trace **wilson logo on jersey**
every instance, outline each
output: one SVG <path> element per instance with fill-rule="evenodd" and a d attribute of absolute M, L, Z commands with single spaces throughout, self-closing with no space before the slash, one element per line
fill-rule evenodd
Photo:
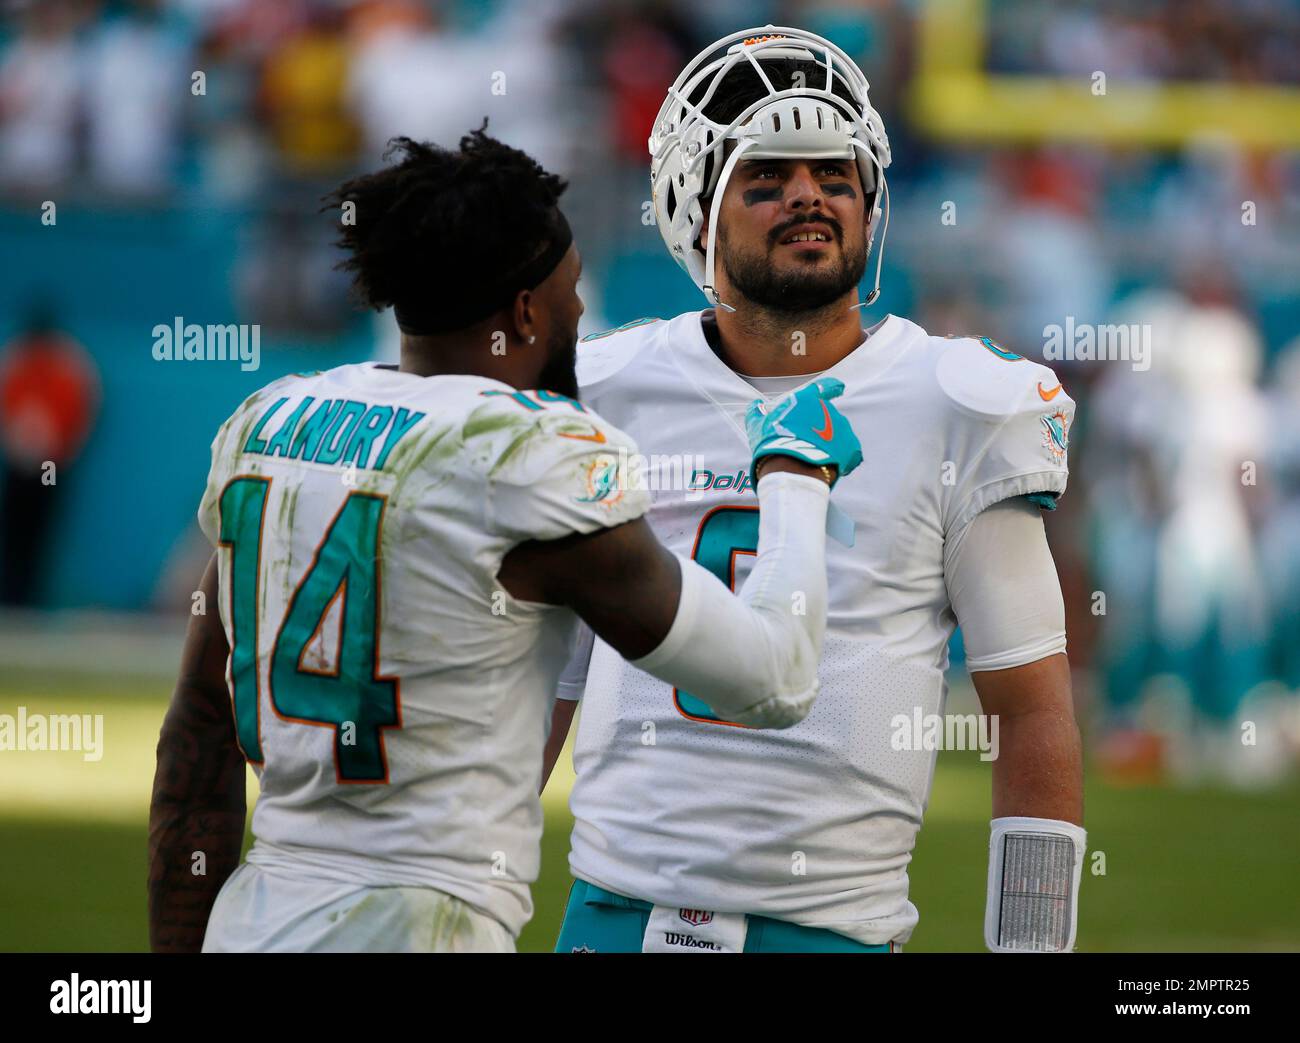
<path fill-rule="evenodd" d="M 1041 415 L 1040 421 L 1044 428 L 1043 445 L 1049 452 L 1054 459 L 1058 461 L 1064 459 L 1068 448 L 1068 430 L 1070 419 L 1063 410 L 1059 409 L 1053 413 Z"/>

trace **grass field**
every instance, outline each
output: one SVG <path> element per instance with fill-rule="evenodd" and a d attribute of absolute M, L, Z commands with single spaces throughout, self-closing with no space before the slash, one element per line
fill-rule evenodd
<path fill-rule="evenodd" d="M 0 951 L 126 951 L 146 948 L 145 896 L 146 818 L 157 734 L 167 696 L 158 682 L 94 684 L 47 676 L 0 679 L 0 713 L 13 714 L 21 704 L 31 713 L 101 713 L 106 720 L 103 760 L 87 763 L 80 753 L 0 752 Z M 1083 877 L 1078 948 L 1082 951 L 1300 951 L 1300 783 L 1264 794 L 1238 794 L 1212 790 L 1116 789 L 1090 782 L 1086 796 L 1090 852 L 1105 852 L 1105 874 Z M 981 950 L 990 782 L 988 768 L 971 755 L 941 754 L 929 811 L 911 867 L 912 897 L 922 915 L 908 952 Z M 559 923 L 569 884 L 566 859 L 569 823 L 566 801 L 571 776 L 566 755 L 545 798 L 547 818 L 542 875 L 534 890 L 537 914 L 520 939 L 524 951 L 548 951 Z"/>

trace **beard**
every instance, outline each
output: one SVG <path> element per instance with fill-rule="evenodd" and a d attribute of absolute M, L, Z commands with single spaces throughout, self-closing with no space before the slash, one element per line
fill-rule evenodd
<path fill-rule="evenodd" d="M 828 220 L 842 249 L 839 258 L 834 264 L 804 265 L 799 262 L 785 270 L 778 271 L 771 261 L 771 252 L 784 229 L 776 230 L 766 253 L 749 253 L 728 249 L 726 241 L 720 237 L 719 245 L 723 266 L 732 285 L 748 300 L 772 311 L 801 313 L 818 310 L 841 298 L 859 284 L 865 272 L 867 259 L 865 239 L 855 250 L 845 248 L 842 231 Z"/>
<path fill-rule="evenodd" d="M 579 389 L 576 373 L 576 331 L 564 332 L 554 331 L 547 345 L 547 361 L 538 377 L 539 388 L 574 399 L 578 399 Z"/>

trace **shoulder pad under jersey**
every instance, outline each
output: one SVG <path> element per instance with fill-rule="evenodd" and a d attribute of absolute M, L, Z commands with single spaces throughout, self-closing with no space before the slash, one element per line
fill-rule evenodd
<path fill-rule="evenodd" d="M 586 336 L 577 345 L 577 372 L 580 386 L 585 387 L 595 384 L 612 376 L 626 366 L 660 331 L 666 323 L 655 317 L 645 317 L 628 322 L 616 328 Z"/>
<path fill-rule="evenodd" d="M 950 338 L 937 363 L 936 378 L 945 395 L 962 410 L 989 418 L 1007 416 L 1027 410 L 1043 410 L 1067 397 L 1062 391 L 1060 382 L 1050 368 L 1011 351 L 987 337 Z"/>
<path fill-rule="evenodd" d="M 466 418 L 463 439 L 470 466 L 481 470 L 490 481 L 489 514 L 498 533 L 517 539 L 553 539 L 568 534 L 617 525 L 643 515 L 649 506 L 648 494 L 628 481 L 627 461 L 637 453 L 631 438 L 576 401 L 541 391 L 525 391 L 492 396 Z"/>

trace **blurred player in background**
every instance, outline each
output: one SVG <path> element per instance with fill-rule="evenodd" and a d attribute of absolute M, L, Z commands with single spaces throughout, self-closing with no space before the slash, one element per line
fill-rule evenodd
<path fill-rule="evenodd" d="M 1165 510 L 1158 533 L 1155 578 L 1156 633 L 1170 672 L 1183 683 L 1198 717 L 1190 741 L 1197 750 L 1183 762 L 1196 761 L 1202 777 L 1241 778 L 1266 768 L 1266 759 L 1242 743 L 1239 716 L 1249 694 L 1264 678 L 1267 637 L 1267 584 L 1261 570 L 1251 501 L 1258 497 L 1257 469 L 1266 449 L 1267 417 L 1264 399 L 1255 384 L 1261 363 L 1260 339 L 1251 324 L 1233 308 L 1191 301 L 1175 330 L 1176 348 L 1164 370 L 1171 386 L 1152 441 L 1162 485 L 1160 500 Z M 1270 740 L 1278 733 L 1271 726 L 1266 729 Z"/>
<path fill-rule="evenodd" d="M 1261 536 L 1261 551 L 1272 597 L 1274 616 L 1270 661 L 1272 676 L 1278 678 L 1272 694 L 1278 699 L 1277 716 L 1281 719 L 1283 735 L 1293 754 L 1300 750 L 1300 336 L 1284 346 L 1277 364 L 1277 385 L 1269 400 L 1270 426 L 1275 433 L 1269 455 L 1275 477 L 1273 506 Z"/>
<path fill-rule="evenodd" d="M 400 367 L 368 363 L 281 378 L 247 400 L 218 433 L 199 521 L 216 550 L 201 586 L 210 610 L 191 624 L 179 683 L 162 731 L 151 816 L 150 929 L 157 950 L 509 951 L 532 912 L 529 886 L 538 873 L 542 750 L 559 672 L 569 654 L 577 613 L 605 640 L 656 676 L 694 687 L 719 712 L 757 727 L 787 727 L 805 716 L 815 694 L 826 598 L 824 535 L 829 486 L 862 458 L 849 423 L 828 401 L 843 388 L 829 378 L 750 418 L 765 525 L 757 573 L 738 599 L 705 569 L 662 548 L 643 519 L 649 496 L 627 481 L 621 459 L 637 447 L 574 399 L 580 258 L 557 200 L 566 186 L 523 153 L 476 131 L 455 152 L 399 139 L 397 164 L 344 184 L 334 196 L 356 285 L 373 308 L 393 306 L 403 334 Z M 253 849 L 236 871 L 244 828 L 245 757 L 260 776 Z M 193 852 L 204 852 L 205 872 L 194 873 Z"/>
<path fill-rule="evenodd" d="M 1167 291 L 1136 294 L 1119 318 L 1148 321 L 1153 332 L 1151 373 L 1113 368 L 1098 387 L 1092 490 L 1098 586 L 1112 599 L 1101 619 L 1107 700 L 1106 733 L 1096 748 L 1101 769 L 1118 782 L 1170 780 L 1196 786 L 1210 780 L 1246 788 L 1275 783 L 1288 768 L 1285 710 L 1269 677 L 1269 612 L 1280 625 L 1294 569 L 1286 564 L 1295 547 L 1280 539 L 1276 519 L 1287 517 L 1283 502 L 1265 509 L 1267 501 L 1284 497 L 1289 474 L 1286 456 L 1285 419 L 1269 416 L 1267 400 L 1256 386 L 1262 359 L 1258 333 L 1236 308 Z M 1257 725 L 1258 741 L 1242 743 L 1242 725 Z M 1285 660 L 1271 665 L 1284 678 Z"/>
<path fill-rule="evenodd" d="M 100 378 L 94 362 L 82 346 L 58 330 L 54 316 L 42 305 L 33 309 L 22 332 L 0 351 L 0 457 L 3 461 L 3 479 L 0 494 L 0 605 L 31 607 L 40 599 L 39 586 L 53 536 L 58 531 L 59 509 L 67 485 L 66 472 L 81 451 L 96 420 L 101 398 Z"/>
<path fill-rule="evenodd" d="M 562 696 L 584 699 L 576 745 L 571 868 L 575 878 L 556 951 L 891 951 L 907 940 L 919 916 L 908 898 L 907 868 L 928 797 L 936 753 L 910 725 L 944 711 L 948 640 L 960 622 L 978 696 L 999 725 L 985 937 L 990 949 L 1066 951 L 1072 947 L 1083 846 L 1080 743 L 1072 706 L 1061 593 L 1039 511 L 1054 508 L 1067 483 L 1066 448 L 1074 405 L 1051 371 L 983 337 L 941 339 L 892 314 L 863 330 L 857 293 L 873 240 L 887 226 L 889 143 L 860 70 L 840 49 L 810 32 L 769 28 L 728 35 L 693 60 L 672 86 L 650 138 L 655 215 L 666 245 L 714 307 L 663 321 L 642 320 L 582 345 L 578 367 L 583 400 L 630 431 L 647 454 L 703 454 L 688 490 L 659 491 L 647 517 L 665 543 L 734 583 L 759 530 L 742 419 L 754 392 L 774 397 L 828 376 L 844 381 L 843 409 L 862 439 L 867 477 L 838 499 L 856 524 L 856 543 L 829 545 L 830 599 L 819 703 L 801 724 L 781 734 L 758 733 L 706 707 L 699 694 L 649 676 L 597 640 L 583 682 L 581 657 L 567 672 Z M 551 753 L 567 729 L 574 703 L 557 703 Z"/>

